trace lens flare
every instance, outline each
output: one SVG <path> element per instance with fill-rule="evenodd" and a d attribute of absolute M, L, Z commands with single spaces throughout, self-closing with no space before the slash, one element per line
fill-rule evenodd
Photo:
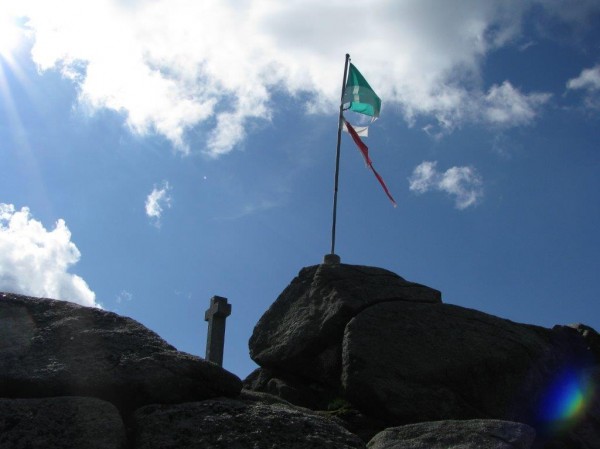
<path fill-rule="evenodd" d="M 574 371 L 567 371 L 558 376 L 550 386 L 544 398 L 540 415 L 541 419 L 545 423 L 549 430 L 560 431 L 570 427 L 578 422 L 581 417 L 585 414 L 585 410 L 592 400 L 594 391 L 592 383 L 589 378 L 582 373 Z"/>

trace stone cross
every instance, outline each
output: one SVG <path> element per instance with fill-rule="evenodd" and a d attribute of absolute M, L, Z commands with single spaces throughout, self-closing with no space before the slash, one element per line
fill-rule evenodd
<path fill-rule="evenodd" d="M 205 319 L 208 323 L 208 331 L 206 349 L 206 360 L 211 361 L 222 367 L 223 359 L 225 332 L 225 325 L 226 319 L 231 313 L 231 305 L 227 303 L 227 298 L 217 296 L 213 296 L 210 301 L 210 308 L 205 313 Z"/>

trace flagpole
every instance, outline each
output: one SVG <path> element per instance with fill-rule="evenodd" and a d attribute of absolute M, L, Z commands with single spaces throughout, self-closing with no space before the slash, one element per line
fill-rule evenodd
<path fill-rule="evenodd" d="M 336 157 L 336 161 L 334 185 L 333 213 L 331 243 L 331 256 L 335 256 L 336 219 L 337 217 L 337 202 L 338 186 L 339 174 L 340 148 L 342 127 L 343 113 L 343 99 L 350 55 L 346 53 L 345 62 L 340 103 L 338 125 Z M 336 259 L 339 263 L 339 258 L 334 257 L 329 260 Z"/>

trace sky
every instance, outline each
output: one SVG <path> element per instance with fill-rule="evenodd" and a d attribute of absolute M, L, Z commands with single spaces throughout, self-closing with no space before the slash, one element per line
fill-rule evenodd
<path fill-rule="evenodd" d="M 374 165 L 398 204 L 393 207 L 347 133 L 342 135 L 335 251 L 344 263 L 381 267 L 441 291 L 443 301 L 524 323 L 547 326 L 582 322 L 600 330 L 600 308 L 597 284 L 600 278 L 600 1 L 596 0 L 343 0 L 320 1 L 225 0 L 0 0 L 0 291 L 67 300 L 129 316 L 153 330 L 178 349 L 204 357 L 207 326 L 203 316 L 213 295 L 228 297 L 234 311 L 227 321 L 224 367 L 244 379 L 256 366 L 248 356 L 248 340 L 257 321 L 303 266 L 319 264 L 330 249 L 338 113 L 346 53 L 382 100 L 382 111 L 365 138 Z"/>

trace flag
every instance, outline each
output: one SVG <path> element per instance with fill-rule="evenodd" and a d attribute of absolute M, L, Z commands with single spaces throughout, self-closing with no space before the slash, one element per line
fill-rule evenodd
<path fill-rule="evenodd" d="M 381 100 L 373 90 L 363 76 L 351 62 L 349 68 L 349 72 L 342 100 L 345 110 L 349 110 L 372 117 L 376 119 L 379 115 L 381 107 Z"/>
<path fill-rule="evenodd" d="M 359 136 L 351 125 L 344 119 L 345 126 L 346 126 L 349 133 L 358 147 L 362 154 L 368 167 L 371 169 L 377 179 L 384 190 L 384 191 L 394 206 L 395 208 L 397 205 L 394 199 L 391 195 L 383 179 L 374 168 L 370 159 L 367 145 L 361 140 Z"/>
<path fill-rule="evenodd" d="M 381 107 L 381 100 L 373 90 L 364 77 L 352 63 L 350 63 L 348 76 L 342 99 L 342 109 L 351 111 L 371 117 L 371 122 L 378 118 Z M 343 116 L 342 128 L 349 133 L 362 154 L 368 167 L 370 168 L 382 187 L 392 204 L 396 207 L 396 203 L 384 181 L 375 169 L 369 156 L 368 148 L 361 139 L 360 136 L 367 137 L 368 125 L 354 128 Z"/>
<path fill-rule="evenodd" d="M 368 126 L 356 126 L 356 124 L 353 128 L 358 135 L 362 137 L 368 137 Z M 344 120 L 343 127 L 343 131 L 345 132 L 349 132 Z"/>

